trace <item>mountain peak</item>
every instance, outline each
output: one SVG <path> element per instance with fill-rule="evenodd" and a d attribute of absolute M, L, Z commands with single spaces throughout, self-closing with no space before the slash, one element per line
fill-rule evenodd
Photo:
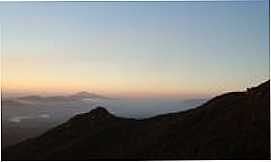
<path fill-rule="evenodd" d="M 85 125 L 86 123 L 90 124 L 91 122 L 91 125 L 95 125 L 95 123 L 99 122 L 103 122 L 108 120 L 109 119 L 113 119 L 114 116 L 108 111 L 103 107 L 100 107 L 100 106 L 86 113 L 79 114 L 70 119 L 66 124 L 70 125 L 74 125 L 76 128 L 79 124 L 80 126 L 78 127 L 81 127 Z"/>
<path fill-rule="evenodd" d="M 87 92 L 88 91 L 82 91 L 77 93 L 76 92 L 73 96 L 87 97 L 95 95 L 95 94 Z"/>
<path fill-rule="evenodd" d="M 80 95 L 86 95 L 93 94 L 86 91 L 81 91 L 75 94 Z"/>
<path fill-rule="evenodd" d="M 87 113 L 80 114 L 76 115 L 76 119 L 81 119 L 79 120 L 88 119 L 86 120 L 92 119 L 96 119 L 101 120 L 105 119 L 109 117 L 113 117 L 113 116 L 106 108 L 99 106 L 97 107 L 94 109 L 93 109 Z"/>
<path fill-rule="evenodd" d="M 98 107 L 94 109 L 89 112 L 91 114 L 110 114 L 110 113 L 106 108 L 99 106 Z"/>
<path fill-rule="evenodd" d="M 108 98 L 94 93 L 90 93 L 85 91 L 80 91 L 82 92 L 79 92 L 73 95 L 71 95 L 71 97 L 76 98 L 81 98 L 79 99 L 88 98 L 105 98 L 103 99 Z"/>

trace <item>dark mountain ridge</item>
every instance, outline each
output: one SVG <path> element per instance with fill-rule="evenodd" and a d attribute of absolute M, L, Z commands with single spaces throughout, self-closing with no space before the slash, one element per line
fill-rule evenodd
<path fill-rule="evenodd" d="M 202 105 L 196 108 L 181 112 L 167 114 L 141 120 L 120 118 L 115 116 L 108 112 L 105 108 L 99 107 L 87 113 L 77 115 L 66 122 L 50 130 L 38 137 L 30 139 L 13 146 L 7 148 L 2 151 L 2 160 L 159 160 L 204 159 L 270 159 L 270 80 L 256 87 L 251 88 L 244 92 L 234 92 L 225 94 L 214 98 Z"/>

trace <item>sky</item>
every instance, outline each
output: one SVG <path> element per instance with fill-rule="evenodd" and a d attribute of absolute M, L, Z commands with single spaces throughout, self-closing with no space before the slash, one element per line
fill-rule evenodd
<path fill-rule="evenodd" d="M 147 97 L 151 96 L 168 97 L 197 97 L 218 95 L 225 92 L 243 90 L 248 87 L 254 86 L 269 79 L 269 28 L 268 1 L 221 1 L 219 2 L 0 2 L 1 39 L 1 86 L 3 94 L 24 94 L 28 93 L 51 94 L 63 94 L 81 91 L 86 91 L 113 96 L 128 96 Z"/>

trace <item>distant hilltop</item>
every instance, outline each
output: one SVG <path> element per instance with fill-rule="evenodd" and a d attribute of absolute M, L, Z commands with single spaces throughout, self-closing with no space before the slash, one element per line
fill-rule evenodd
<path fill-rule="evenodd" d="M 80 99 L 91 98 L 91 99 L 95 98 L 100 99 L 112 99 L 112 98 L 100 95 L 94 93 L 90 93 L 85 91 L 80 91 L 82 92 L 79 92 L 75 94 L 70 96 L 71 98 Z"/>
<path fill-rule="evenodd" d="M 58 102 L 71 101 L 75 101 L 85 99 L 110 99 L 112 98 L 100 95 L 93 93 L 91 93 L 84 91 L 70 95 L 64 96 L 48 96 L 44 97 L 39 95 L 34 95 L 19 97 L 16 99 L 25 101 L 42 102 Z"/>

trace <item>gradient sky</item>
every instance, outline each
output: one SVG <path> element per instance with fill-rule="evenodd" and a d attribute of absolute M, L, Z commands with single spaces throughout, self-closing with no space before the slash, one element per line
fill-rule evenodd
<path fill-rule="evenodd" d="M 11 93 L 22 93 L 31 92 L 48 94 L 61 93 L 68 93 L 85 90 L 102 94 L 120 96 L 173 96 L 181 97 L 210 96 L 219 94 L 223 92 L 241 90 L 256 85 L 269 78 L 269 32 L 268 1 L 243 1 L 239 2 L 229 1 L 225 2 L 20 2 L 0 2 L 2 61 L 2 92 Z"/>

